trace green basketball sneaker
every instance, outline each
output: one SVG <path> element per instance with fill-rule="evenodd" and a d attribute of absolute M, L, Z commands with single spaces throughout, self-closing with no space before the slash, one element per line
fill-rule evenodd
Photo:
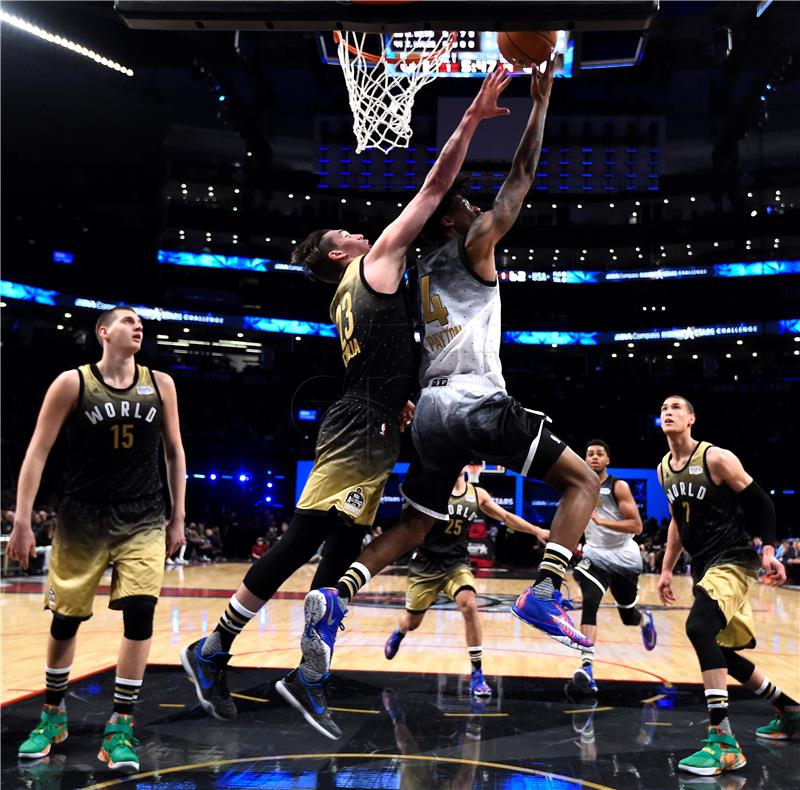
<path fill-rule="evenodd" d="M 49 754 L 52 744 L 60 744 L 68 738 L 68 722 L 66 709 L 51 705 L 43 705 L 40 722 L 31 732 L 28 737 L 19 747 L 18 756 L 24 759 L 36 759 L 44 757 Z"/>
<path fill-rule="evenodd" d="M 756 737 L 775 740 L 784 740 L 800 738 L 800 711 L 784 711 L 778 714 L 776 718 L 766 725 L 756 729 Z"/>
<path fill-rule="evenodd" d="M 709 727 L 708 734 L 701 749 L 678 763 L 680 769 L 697 775 L 708 776 L 718 775 L 725 771 L 735 770 L 745 766 L 747 762 L 739 744 L 732 734 L 721 733 L 716 727 Z"/>
<path fill-rule="evenodd" d="M 139 742 L 133 735 L 133 715 L 114 714 L 105 727 L 103 742 L 97 758 L 107 763 L 111 769 L 139 769 L 139 759 L 135 749 Z"/>

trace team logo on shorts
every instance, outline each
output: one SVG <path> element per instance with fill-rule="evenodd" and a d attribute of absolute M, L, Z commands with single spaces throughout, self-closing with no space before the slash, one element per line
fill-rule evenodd
<path fill-rule="evenodd" d="M 362 512 L 365 502 L 365 498 L 362 489 L 359 487 L 349 492 L 346 497 L 343 506 L 344 510 L 348 512 L 350 515 L 357 516 Z"/>
<path fill-rule="evenodd" d="M 577 565 L 577 569 L 584 571 L 589 571 L 592 564 L 590 558 L 584 556 Z"/>
<path fill-rule="evenodd" d="M 54 589 L 51 585 L 48 592 L 48 607 L 55 611 L 57 603 L 56 598 L 56 594 Z"/>

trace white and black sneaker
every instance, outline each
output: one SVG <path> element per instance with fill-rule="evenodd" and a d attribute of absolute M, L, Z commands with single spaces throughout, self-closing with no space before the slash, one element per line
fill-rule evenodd
<path fill-rule="evenodd" d="M 342 736 L 342 732 L 329 713 L 323 686 L 324 678 L 318 682 L 310 682 L 303 677 L 299 667 L 276 683 L 275 687 L 279 694 L 293 707 L 298 711 L 313 728 L 330 739 L 336 740 Z"/>

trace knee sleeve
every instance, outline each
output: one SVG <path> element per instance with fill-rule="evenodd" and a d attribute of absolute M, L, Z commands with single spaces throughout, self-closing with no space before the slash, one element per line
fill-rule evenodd
<path fill-rule="evenodd" d="M 53 638 L 58 641 L 64 641 L 74 638 L 83 619 L 75 617 L 63 616 L 58 614 L 54 614 L 51 625 L 50 633 Z"/>
<path fill-rule="evenodd" d="M 581 585 L 583 601 L 582 605 L 581 620 L 581 625 L 596 625 L 599 606 L 603 596 L 603 592 L 594 582 L 584 579 L 582 576 L 580 581 Z"/>
<path fill-rule="evenodd" d="M 698 589 L 697 594 L 686 623 L 686 634 L 693 646 L 698 657 L 701 670 L 705 671 L 727 667 L 726 658 L 716 640 L 716 636 L 726 625 L 725 619 L 715 601 L 710 598 L 704 590 Z"/>
<path fill-rule="evenodd" d="M 731 648 L 722 647 L 721 649 L 726 661 L 730 675 L 741 684 L 745 684 L 752 676 L 756 666 L 750 661 Z"/>
<path fill-rule="evenodd" d="M 120 601 L 119 605 L 123 613 L 124 637 L 133 641 L 143 641 L 152 638 L 154 613 L 156 603 L 156 599 L 146 596 L 134 596 Z"/>
<path fill-rule="evenodd" d="M 638 606 L 634 606 L 630 607 L 618 607 L 618 611 L 621 619 L 626 626 L 639 626 L 642 621 L 642 616 L 641 611 Z"/>

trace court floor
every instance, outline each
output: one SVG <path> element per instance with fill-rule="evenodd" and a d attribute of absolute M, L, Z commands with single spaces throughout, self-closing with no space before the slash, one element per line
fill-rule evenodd
<path fill-rule="evenodd" d="M 659 635 L 656 650 L 645 652 L 637 629 L 625 628 L 611 606 L 601 608 L 595 669 L 600 688 L 597 699 L 564 696 L 564 683 L 576 665 L 577 653 L 534 631 L 508 613 L 509 605 L 527 581 L 499 572 L 478 580 L 483 626 L 484 669 L 495 694 L 487 704 L 477 704 L 468 696 L 468 663 L 461 614 L 443 601 L 430 611 L 419 630 L 407 636 L 393 662 L 386 661 L 382 647 L 403 605 L 404 575 L 389 571 L 375 578 L 350 611 L 337 644 L 330 703 L 345 736 L 334 742 L 317 735 L 271 691 L 274 681 L 298 661 L 303 599 L 314 567 L 299 570 L 237 640 L 230 679 L 241 713 L 232 724 L 204 717 L 177 661 L 180 647 L 212 629 L 247 566 L 233 563 L 169 569 L 157 614 L 151 662 L 137 710 L 137 735 L 142 741 L 140 775 L 125 778 L 108 771 L 94 756 L 109 709 L 122 616 L 107 609 L 108 593 L 98 593 L 94 617 L 81 628 L 67 704 L 72 722 L 70 739 L 38 765 L 20 767 L 14 757 L 17 745 L 36 721 L 43 683 L 44 646 L 50 617 L 41 611 L 45 585 L 35 578 L 2 582 L 2 780 L 5 787 L 108 787 L 121 783 L 138 788 L 464 787 L 521 788 L 617 787 L 800 788 L 800 743 L 761 743 L 752 732 L 771 718 L 771 707 L 746 692 L 732 691 L 731 720 L 750 763 L 735 775 L 699 782 L 677 776 L 677 761 L 698 747 L 706 726 L 698 666 L 682 627 L 691 595 L 689 578 L 676 578 L 677 606 L 667 611 L 657 604 L 656 576 L 642 577 L 641 602 L 654 610 Z M 787 694 L 800 695 L 800 591 L 757 587 L 752 598 L 759 645 L 749 655 Z M 579 599 L 577 585 L 569 579 L 570 591 Z"/>

